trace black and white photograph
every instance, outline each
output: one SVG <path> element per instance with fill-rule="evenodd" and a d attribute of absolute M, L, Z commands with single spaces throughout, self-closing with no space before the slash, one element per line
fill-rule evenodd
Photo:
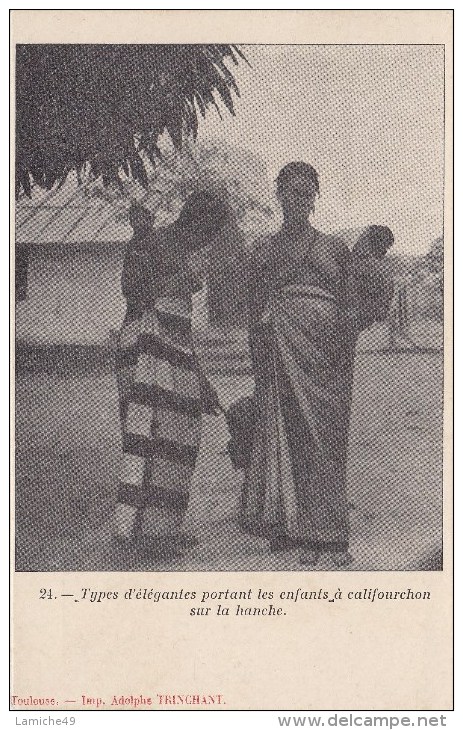
<path fill-rule="evenodd" d="M 15 568 L 17 572 L 443 571 L 444 126 L 445 50 L 441 44 L 195 44 L 20 43 L 15 47 Z"/>

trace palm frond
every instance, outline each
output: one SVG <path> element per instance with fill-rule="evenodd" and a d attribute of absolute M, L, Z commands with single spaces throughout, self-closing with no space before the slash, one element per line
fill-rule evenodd
<path fill-rule="evenodd" d="M 31 196 L 31 183 L 50 189 L 65 180 L 70 171 L 75 171 L 79 179 L 85 169 L 91 179 L 102 178 L 104 184 L 119 183 L 121 172 L 129 173 L 143 185 L 147 185 L 147 175 L 143 160 L 143 153 L 154 164 L 159 155 L 158 138 L 167 130 L 176 148 L 181 149 L 185 137 L 196 136 L 198 129 L 198 114 L 204 116 L 209 108 L 214 107 L 220 112 L 219 100 L 230 113 L 234 114 L 234 97 L 238 95 L 236 80 L 226 64 L 228 58 L 236 64 L 243 55 L 237 46 L 218 44 L 180 45 L 76 45 L 17 45 L 16 64 L 16 193 Z"/>

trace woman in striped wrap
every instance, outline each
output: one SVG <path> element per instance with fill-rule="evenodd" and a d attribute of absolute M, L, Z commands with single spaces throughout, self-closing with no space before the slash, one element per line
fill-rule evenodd
<path fill-rule="evenodd" d="M 127 301 L 127 313 L 121 329 L 117 360 L 122 436 L 123 458 L 117 502 L 113 518 L 113 534 L 118 540 L 136 542 L 141 549 L 165 556 L 186 545 L 181 531 L 201 438 L 202 395 L 207 384 L 200 371 L 193 347 L 191 324 L 191 294 L 201 287 L 208 247 L 228 217 L 228 206 L 213 194 L 193 193 L 187 200 L 178 219 L 171 225 L 153 231 L 149 214 L 137 205 L 132 208 L 131 217 L 134 235 L 127 252 L 122 277 L 122 289 Z"/>

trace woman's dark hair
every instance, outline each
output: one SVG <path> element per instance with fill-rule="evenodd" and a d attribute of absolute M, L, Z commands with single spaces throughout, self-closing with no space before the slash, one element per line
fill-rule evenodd
<path fill-rule="evenodd" d="M 179 225 L 185 229 L 190 229 L 201 236 L 192 236 L 191 245 L 193 249 L 202 247 L 221 230 L 229 218 L 230 214 L 230 205 L 224 198 L 208 191 L 201 191 L 192 193 L 188 196 L 180 213 L 178 220 Z"/>
<path fill-rule="evenodd" d="M 313 189 L 316 194 L 319 194 L 319 179 L 318 174 L 314 167 L 307 163 L 302 161 L 301 161 L 287 163 L 280 171 L 276 179 L 277 188 L 280 188 L 286 184 L 295 176 L 306 178 L 307 182 Z"/>
<path fill-rule="evenodd" d="M 389 227 L 381 225 L 370 225 L 360 237 L 359 240 L 353 250 L 359 249 L 360 253 L 363 249 L 367 248 L 371 254 L 378 256 L 384 256 L 388 249 L 392 247 L 394 243 L 394 235 Z"/>

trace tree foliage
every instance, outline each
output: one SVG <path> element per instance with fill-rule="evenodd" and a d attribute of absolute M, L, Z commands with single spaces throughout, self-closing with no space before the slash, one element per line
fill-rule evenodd
<path fill-rule="evenodd" d="M 156 225 L 164 225 L 175 219 L 189 194 L 197 190 L 208 190 L 227 197 L 238 223 L 250 237 L 265 233 L 273 221 L 274 211 L 271 205 L 271 195 L 265 163 L 259 156 L 243 147 L 234 146 L 222 139 L 197 141 L 185 140 L 181 151 L 177 151 L 167 136 L 163 135 L 158 141 L 161 157 L 154 166 L 142 156 L 149 183 L 144 187 L 134 180 L 123 180 L 122 189 L 114 185 L 104 186 L 101 179 L 88 184 L 84 190 L 89 197 L 100 197 L 108 201 L 116 208 L 118 221 L 126 219 L 131 201 L 137 200 L 153 213 Z"/>
<path fill-rule="evenodd" d="M 48 189 L 65 180 L 70 171 L 75 170 L 79 178 L 102 179 L 104 184 L 120 183 L 121 176 L 132 177 L 146 187 L 148 181 L 143 156 L 155 164 L 160 155 L 158 139 L 167 130 L 175 147 L 180 150 L 185 136 L 196 136 L 199 118 L 212 106 L 220 112 L 219 101 L 233 114 L 233 94 L 238 95 L 238 87 L 226 62 L 237 64 L 242 55 L 237 46 L 219 44 L 199 45 L 65 45 L 17 45 L 16 66 L 16 193 L 30 196 L 32 183 Z"/>

